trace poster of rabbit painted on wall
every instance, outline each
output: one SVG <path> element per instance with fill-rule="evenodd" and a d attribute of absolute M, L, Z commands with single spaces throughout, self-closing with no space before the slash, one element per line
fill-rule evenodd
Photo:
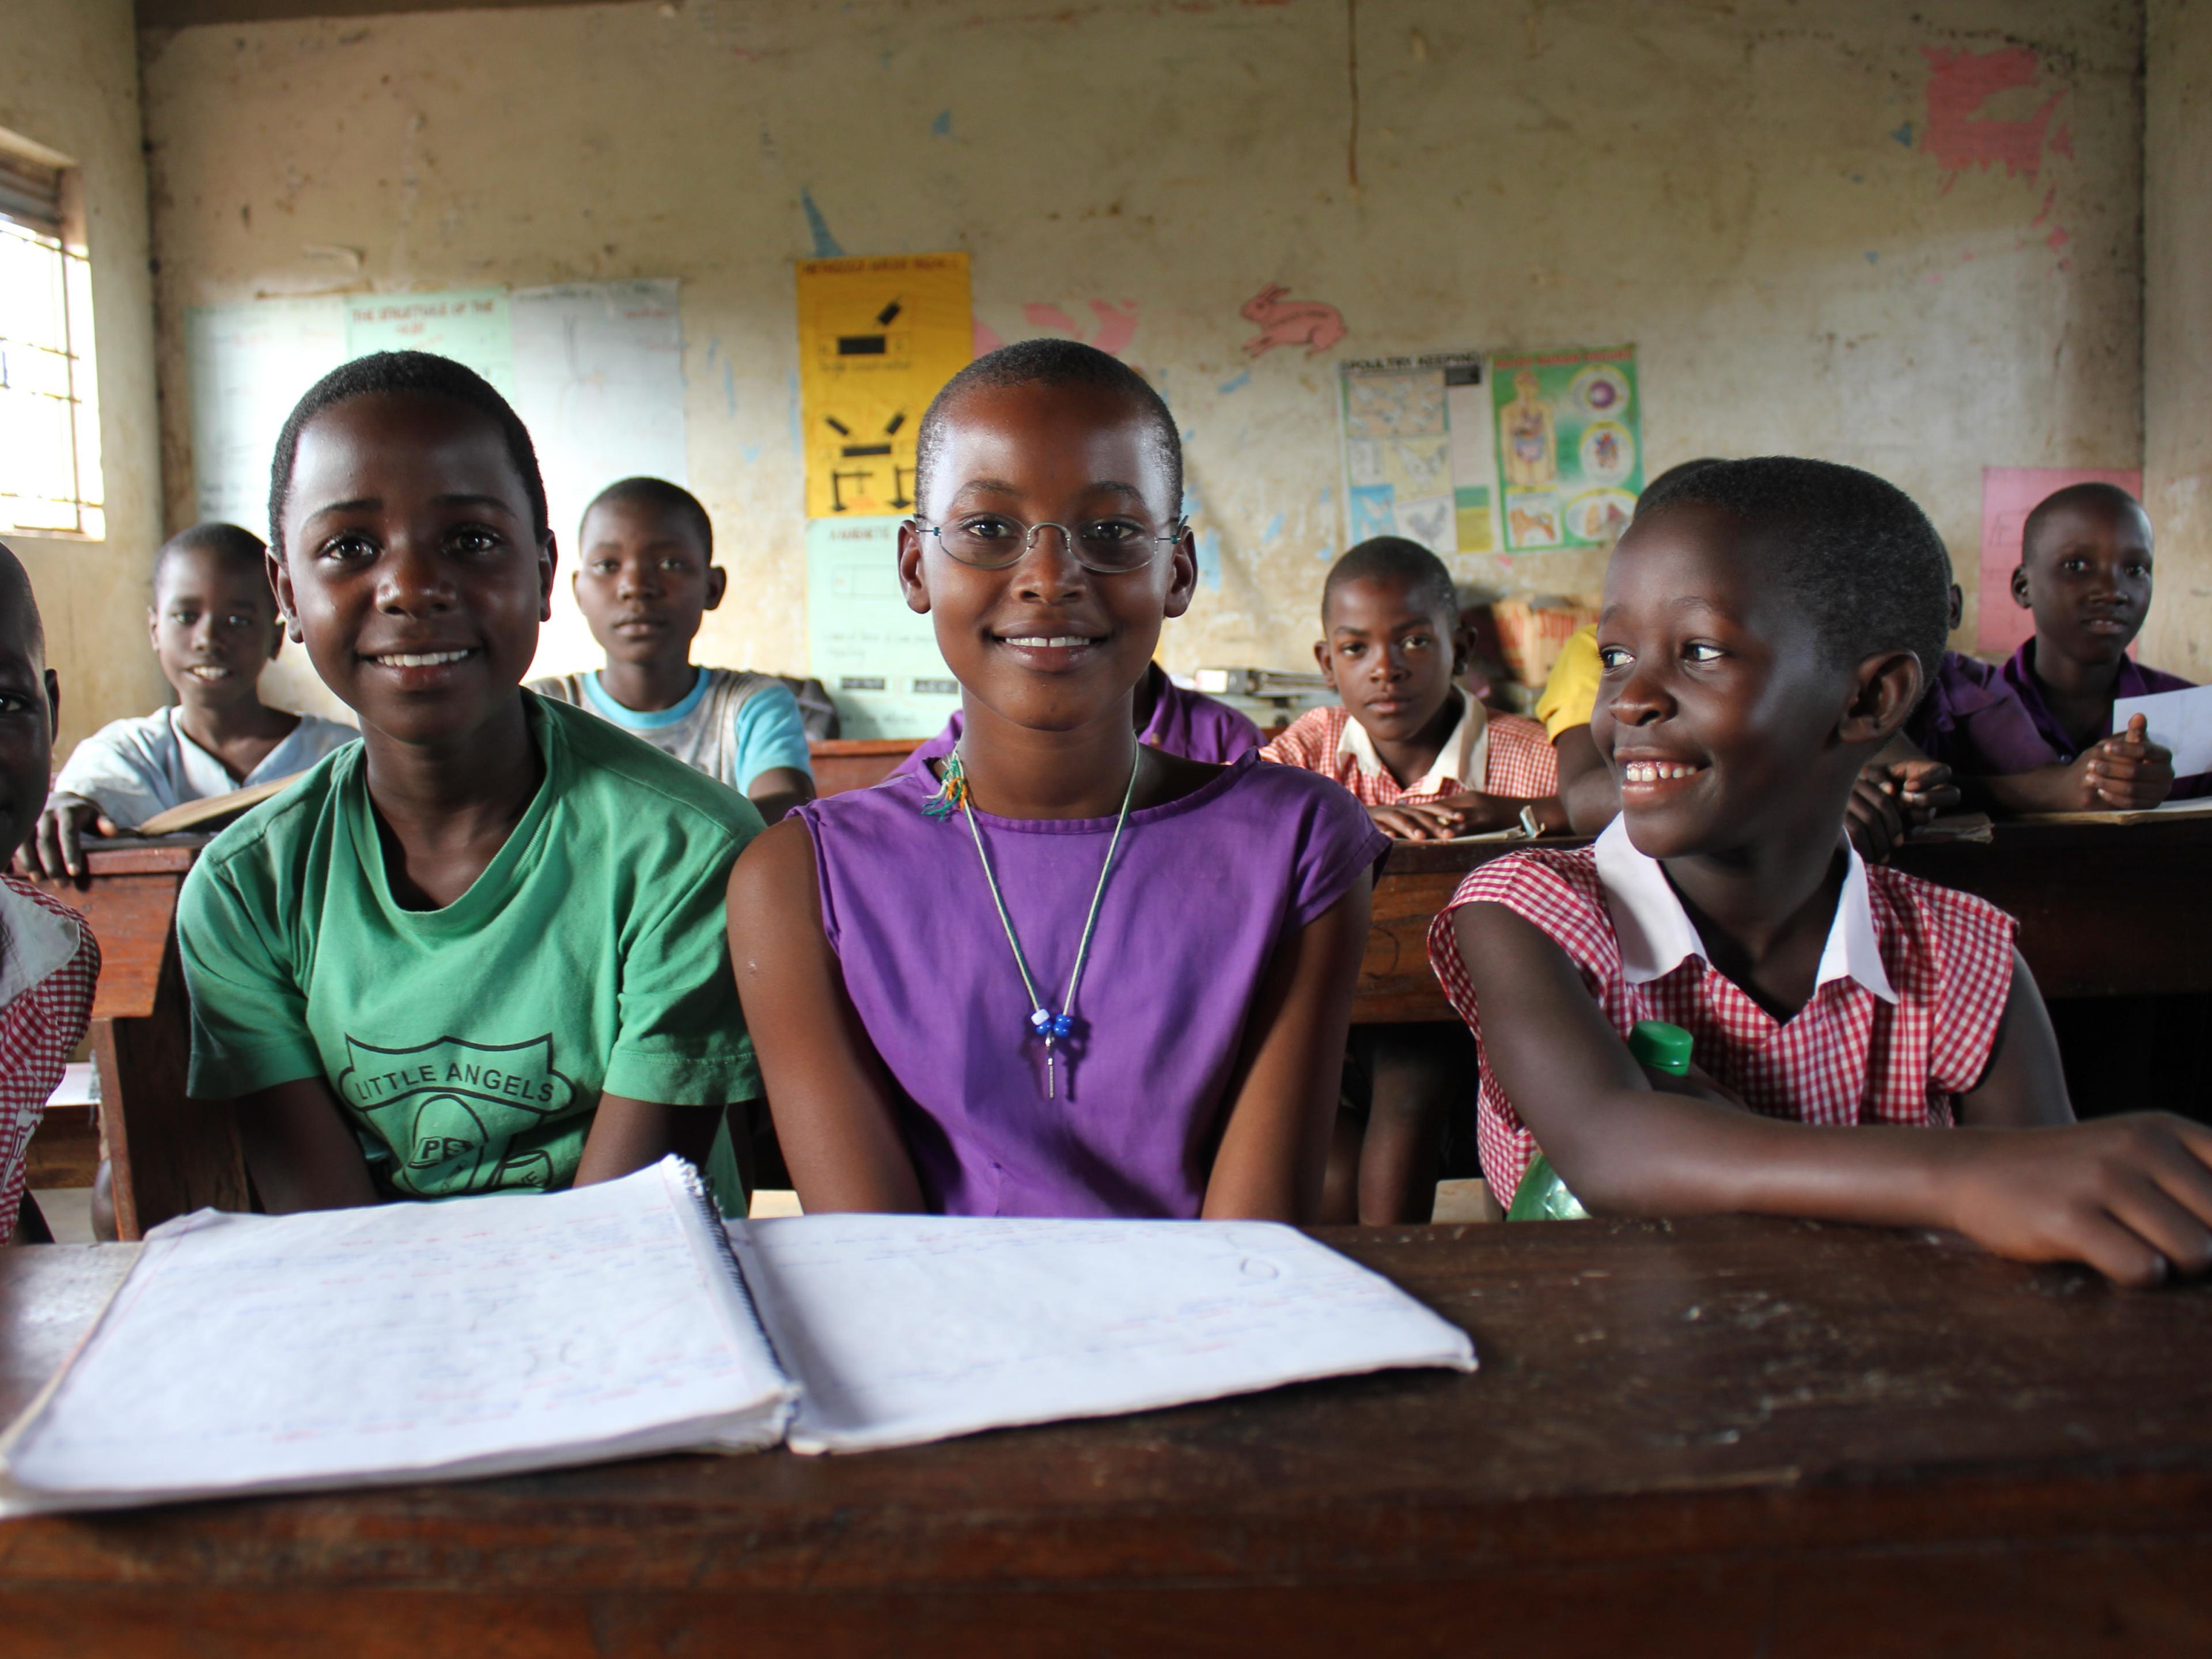
<path fill-rule="evenodd" d="M 1638 392 L 1633 345 L 1495 353 L 1489 361 L 1504 532 L 1503 550 L 1513 553 L 1610 546 L 1630 520 L 1644 480 Z"/>
<path fill-rule="evenodd" d="M 1352 544 L 1382 535 L 1403 536 L 1443 556 L 1500 551 L 1492 404 L 1481 353 L 1463 351 L 1345 362 L 1341 366 L 1340 408 L 1345 453 L 1347 541 Z"/>

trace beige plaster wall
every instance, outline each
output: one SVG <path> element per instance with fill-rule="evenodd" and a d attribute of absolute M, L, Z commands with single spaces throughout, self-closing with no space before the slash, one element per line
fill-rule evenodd
<path fill-rule="evenodd" d="M 0 127 L 63 155 L 82 168 L 91 274 L 106 523 L 104 542 L 12 535 L 7 538 L 29 569 L 48 631 L 50 659 L 63 678 L 62 742 L 64 747 L 109 719 L 158 706 L 168 698 L 146 642 L 147 578 L 161 520 L 152 294 L 135 32 L 130 0 L 9 0 L 0 7 Z"/>
<path fill-rule="evenodd" d="M 2145 658 L 2197 679 L 2212 678 L 2212 3 L 2205 0 L 2150 0 L 2146 54 L 2145 309 L 2146 498 L 2156 528 L 2158 596 L 2144 637 Z"/>
<path fill-rule="evenodd" d="M 1136 320 L 1123 355 L 1157 378 L 1186 428 L 1209 582 L 1165 647 L 1169 664 L 1304 664 L 1325 565 L 1342 546 L 1334 360 L 1419 349 L 1638 342 L 1648 453 L 1654 468 L 1698 453 L 1815 453 L 1881 470 L 1923 501 L 1952 544 L 1971 592 L 1983 465 L 2134 465 L 2142 456 L 2140 6 L 2127 0 L 1935 0 L 1912 9 L 1844 0 L 1361 0 L 1354 41 L 1345 0 L 741 3 L 635 4 L 149 31 L 143 36 L 173 518 L 189 499 L 180 337 L 184 307 L 270 295 L 656 276 L 683 279 L 691 475 L 730 550 L 735 599 L 708 623 L 707 654 L 763 668 L 797 666 L 805 649 L 791 263 L 816 250 L 805 201 L 846 253 L 969 249 L 979 324 L 1013 339 L 1054 309 L 1091 337 L 1107 316 Z M 1270 282 L 1340 307 L 1350 332 L 1334 353 L 1245 356 L 1240 306 Z M 1463 559 L 1465 579 L 1522 592 L 1594 587 L 1596 556 Z"/>

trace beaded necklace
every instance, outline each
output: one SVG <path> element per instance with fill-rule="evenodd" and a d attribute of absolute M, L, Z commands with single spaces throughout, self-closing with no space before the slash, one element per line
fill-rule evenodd
<path fill-rule="evenodd" d="M 945 761 L 940 788 L 924 808 L 926 815 L 942 817 L 961 811 L 969 824 L 994 902 L 1031 1006 L 1027 1022 L 1031 1032 L 1043 1038 L 1047 1061 L 1048 1098 L 1056 1098 L 1055 1045 L 1073 1035 L 1076 994 L 1106 885 L 1131 808 L 1142 751 L 1139 750 L 1083 930 L 1068 982 L 1062 1011 L 1057 1017 L 1049 1012 L 1038 993 L 1013 927 L 976 821 L 957 745 Z"/>

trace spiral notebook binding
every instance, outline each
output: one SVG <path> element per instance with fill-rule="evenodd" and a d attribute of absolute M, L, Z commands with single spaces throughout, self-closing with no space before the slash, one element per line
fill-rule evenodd
<path fill-rule="evenodd" d="M 682 1188 L 699 1207 L 717 1251 L 765 1347 L 787 1380 L 793 1376 L 776 1348 L 774 1337 L 760 1310 L 732 1241 L 726 1223 L 696 1168 L 688 1161 L 671 1153 L 671 1159 L 678 1164 L 678 1179 Z"/>

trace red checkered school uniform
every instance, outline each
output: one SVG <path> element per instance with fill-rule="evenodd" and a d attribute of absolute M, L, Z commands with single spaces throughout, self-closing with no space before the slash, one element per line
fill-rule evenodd
<path fill-rule="evenodd" d="M 1954 1097 L 1978 1085 L 1993 1049 L 2012 980 L 2014 921 L 1984 900 L 1863 861 L 1854 851 L 1813 998 L 1784 1024 L 1704 959 L 1695 930 L 1656 861 L 1636 851 L 1618 819 L 1590 848 L 1510 854 L 1471 872 L 1431 927 L 1429 958 L 1450 1002 L 1480 1042 L 1480 1012 L 1451 923 L 1456 908 L 1474 902 L 1499 902 L 1541 930 L 1565 952 L 1608 1021 L 1625 1038 L 1639 1019 L 1664 1020 L 1692 1033 L 1695 1063 L 1757 1113 L 1813 1124 L 1951 1125 Z M 1508 1205 L 1537 1148 L 1482 1052 L 1477 1133 L 1483 1170 L 1499 1203 Z"/>
<path fill-rule="evenodd" d="M 1540 721 L 1490 712 L 1469 696 L 1460 724 L 1446 739 L 1430 773 L 1402 787 L 1382 763 L 1364 731 L 1341 704 L 1308 711 L 1262 748 L 1263 758 L 1330 775 L 1368 807 L 1426 804 L 1468 792 L 1527 799 L 1557 794 L 1557 757 Z"/>
<path fill-rule="evenodd" d="M 25 1154 L 46 1103 L 60 1082 L 68 1054 L 82 1037 L 89 1018 L 100 958 L 97 943 L 81 915 L 27 884 L 0 875 L 0 1242 L 12 1237 L 25 1186 Z"/>

